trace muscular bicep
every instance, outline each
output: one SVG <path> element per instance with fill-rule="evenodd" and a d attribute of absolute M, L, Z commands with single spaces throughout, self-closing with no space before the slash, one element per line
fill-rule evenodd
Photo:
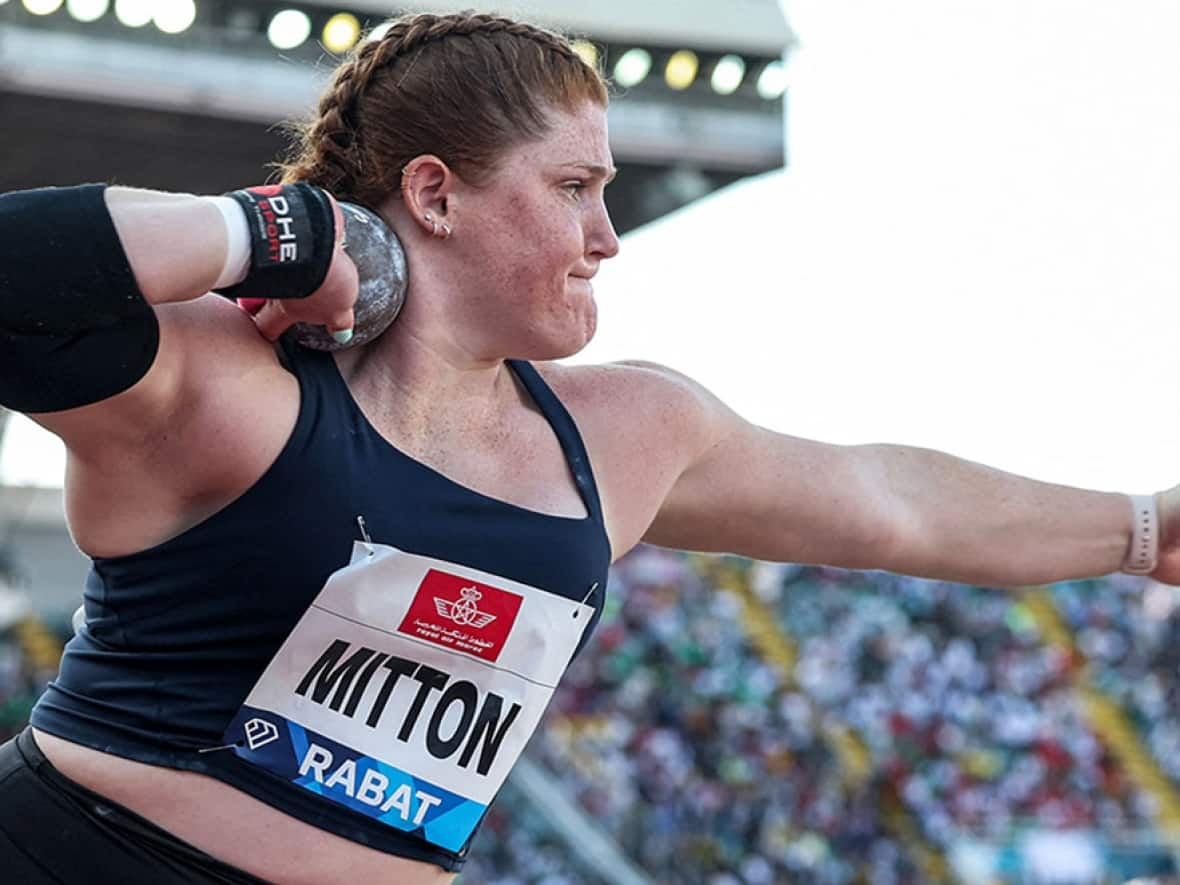
<path fill-rule="evenodd" d="M 729 552 L 774 560 L 868 566 L 879 562 L 892 541 L 887 526 L 897 523 L 879 464 L 864 447 L 843 447 L 782 435 L 748 423 L 696 381 L 662 365 L 630 361 L 607 365 L 551 370 L 546 377 L 570 406 L 589 449 L 602 498 L 613 555 L 618 558 L 641 540 L 664 546 L 712 552 Z"/>
<path fill-rule="evenodd" d="M 890 504 L 877 470 L 859 447 L 840 446 L 784 435 L 753 425 L 718 403 L 712 406 L 713 442 L 688 463 L 668 491 L 643 540 L 658 545 L 711 552 L 727 552 L 769 560 L 833 564 L 848 567 L 868 567 L 880 561 L 890 542 Z"/>

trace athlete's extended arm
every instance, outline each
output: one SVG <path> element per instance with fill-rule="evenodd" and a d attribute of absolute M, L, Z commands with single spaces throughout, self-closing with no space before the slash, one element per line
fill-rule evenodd
<path fill-rule="evenodd" d="M 1082 490 L 1026 479 L 936 451 L 895 445 L 835 446 L 777 434 L 744 421 L 697 384 L 668 370 L 651 367 L 647 370 L 662 374 L 671 396 L 681 398 L 686 452 L 682 468 L 643 539 L 664 546 L 737 553 L 770 560 L 829 564 L 852 568 L 878 568 L 920 576 L 997 586 L 1020 586 L 1115 572 L 1123 565 L 1131 536 L 1132 512 L 1125 495 Z M 1179 491 L 1175 489 L 1160 496 L 1162 540 L 1156 578 L 1180 583 Z"/>

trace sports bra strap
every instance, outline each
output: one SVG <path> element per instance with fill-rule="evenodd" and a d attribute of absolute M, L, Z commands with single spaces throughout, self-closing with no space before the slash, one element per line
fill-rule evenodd
<path fill-rule="evenodd" d="M 558 438 L 584 503 L 591 517 L 601 524 L 603 519 L 600 499 L 587 452 L 583 440 L 571 415 L 531 363 L 520 360 L 507 360 L 508 364 L 533 398 Z"/>

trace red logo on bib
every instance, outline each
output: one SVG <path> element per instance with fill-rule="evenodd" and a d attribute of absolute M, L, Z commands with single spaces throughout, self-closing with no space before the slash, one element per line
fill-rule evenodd
<path fill-rule="evenodd" d="M 399 632 L 459 651 L 463 651 L 489 661 L 497 659 L 514 623 L 523 600 L 519 595 L 465 578 L 432 569 L 426 575 L 406 616 L 398 628 Z"/>

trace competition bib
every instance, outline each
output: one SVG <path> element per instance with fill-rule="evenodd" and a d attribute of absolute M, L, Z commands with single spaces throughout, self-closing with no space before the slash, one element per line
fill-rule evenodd
<path fill-rule="evenodd" d="M 318 795 L 400 830 L 421 831 L 427 842 L 455 852 L 463 848 L 531 736 L 592 615 L 590 606 L 482 571 L 381 545 L 356 543 L 350 564 L 332 575 L 264 671 L 224 735 L 240 758 L 278 775 Z"/>

